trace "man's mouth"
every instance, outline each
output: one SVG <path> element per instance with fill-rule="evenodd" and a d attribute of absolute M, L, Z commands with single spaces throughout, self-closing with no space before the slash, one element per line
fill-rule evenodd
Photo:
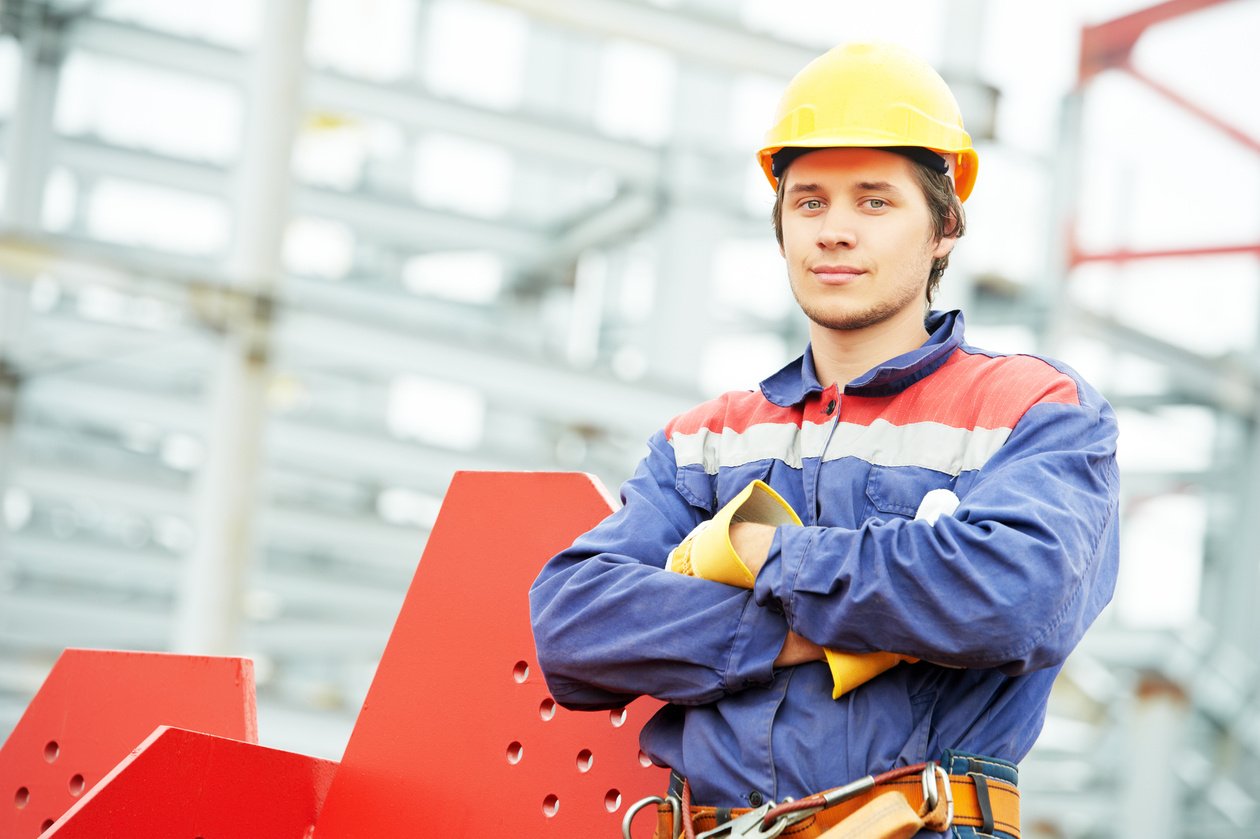
<path fill-rule="evenodd" d="M 810 272 L 821 282 L 828 284 L 844 284 L 854 281 L 866 273 L 863 269 L 857 267 L 845 265 L 818 265 L 811 267 Z"/>

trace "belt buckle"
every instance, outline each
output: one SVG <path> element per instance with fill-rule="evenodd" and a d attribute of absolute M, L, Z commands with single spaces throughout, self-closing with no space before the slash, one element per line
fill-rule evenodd
<path fill-rule="evenodd" d="M 709 831 L 698 834 L 695 839 L 771 839 L 780 835 L 791 822 L 786 819 L 778 819 L 768 830 L 763 827 L 764 817 L 774 806 L 773 802 L 767 802 L 761 806 L 720 825 Z"/>

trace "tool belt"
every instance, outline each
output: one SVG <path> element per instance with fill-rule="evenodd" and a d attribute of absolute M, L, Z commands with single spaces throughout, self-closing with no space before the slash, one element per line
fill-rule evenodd
<path fill-rule="evenodd" d="M 632 805 L 623 822 L 623 836 L 629 837 L 630 824 L 638 810 L 655 803 L 657 814 L 655 839 L 766 839 L 780 836 L 800 839 L 908 839 L 924 828 L 941 832 L 953 826 L 973 828 L 982 835 L 998 834 L 1019 839 L 1019 792 L 1015 783 L 985 773 L 982 767 L 996 765 L 985 759 L 956 756 L 951 767 L 965 769 L 952 775 L 935 762 L 904 767 L 782 804 L 768 803 L 757 808 L 719 808 L 691 805 L 689 785 L 677 775 L 671 781 L 671 792 L 666 798 L 652 797 Z M 1014 779 L 1014 767 L 1003 762 L 1002 767 Z"/>

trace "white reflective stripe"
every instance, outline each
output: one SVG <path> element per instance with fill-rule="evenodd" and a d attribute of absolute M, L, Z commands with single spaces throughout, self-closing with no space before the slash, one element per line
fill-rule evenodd
<path fill-rule="evenodd" d="M 830 421 L 822 424 L 807 423 L 802 431 L 802 457 L 819 457 L 823 452 L 831 436 L 834 423 Z"/>
<path fill-rule="evenodd" d="M 726 428 L 719 433 L 703 428 L 691 434 L 676 433 L 670 438 L 678 467 L 701 465 L 708 474 L 716 474 L 720 468 L 736 467 L 760 460 L 776 459 L 793 468 L 801 468 L 802 458 L 815 457 L 827 446 L 825 461 L 854 456 L 877 466 L 919 466 L 952 475 L 982 467 L 1009 437 L 1010 429 L 961 429 L 934 422 L 923 422 L 897 426 L 883 419 L 877 419 L 869 426 L 840 422 L 828 446 L 831 423 L 779 424 L 765 423 L 752 426 L 742 433 Z"/>
<path fill-rule="evenodd" d="M 867 426 L 841 422 L 827 450 L 824 460 L 829 461 L 851 456 L 856 457 L 878 466 L 917 466 L 956 476 L 962 472 L 981 468 L 1006 441 L 1011 433 L 1009 428 L 984 429 L 986 428 L 964 429 L 933 422 L 921 422 L 898 426 L 882 419 L 877 419 Z"/>
<path fill-rule="evenodd" d="M 794 468 L 800 468 L 802 455 L 817 457 L 827 439 L 829 424 L 804 423 L 803 428 L 793 424 L 762 423 L 749 427 L 746 431 L 740 432 L 727 428 L 717 433 L 705 428 L 690 434 L 676 433 L 670 438 L 678 467 L 702 465 L 707 473 L 716 474 L 719 468 L 734 467 L 765 459 L 777 459 Z"/>

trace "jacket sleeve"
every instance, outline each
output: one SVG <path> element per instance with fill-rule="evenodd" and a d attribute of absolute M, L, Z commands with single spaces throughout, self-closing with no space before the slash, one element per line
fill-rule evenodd
<path fill-rule="evenodd" d="M 832 527 L 780 528 L 754 587 L 758 603 L 781 605 L 792 629 L 821 645 L 858 652 L 889 650 L 950 666 L 977 668 L 1000 667 L 1011 675 L 1061 664 L 1112 596 L 1118 567 L 1118 473 L 1115 459 L 1116 423 L 1111 407 L 1093 393 L 1092 405 L 1036 404 L 1023 415 L 1006 442 L 981 469 L 953 516 L 943 516 L 934 523 L 908 520 L 870 521 L 855 529 Z"/>
<path fill-rule="evenodd" d="M 642 693 L 676 704 L 703 704 L 773 679 L 773 662 L 787 637 L 784 616 L 756 604 L 752 592 L 663 570 L 669 553 L 707 513 L 688 504 L 676 489 L 676 467 L 672 448 L 661 432 L 649 442 L 649 454 L 621 490 L 623 507 L 546 564 L 530 590 L 531 615 L 539 663 L 553 697 L 565 707 L 592 709 L 620 706 Z"/>

